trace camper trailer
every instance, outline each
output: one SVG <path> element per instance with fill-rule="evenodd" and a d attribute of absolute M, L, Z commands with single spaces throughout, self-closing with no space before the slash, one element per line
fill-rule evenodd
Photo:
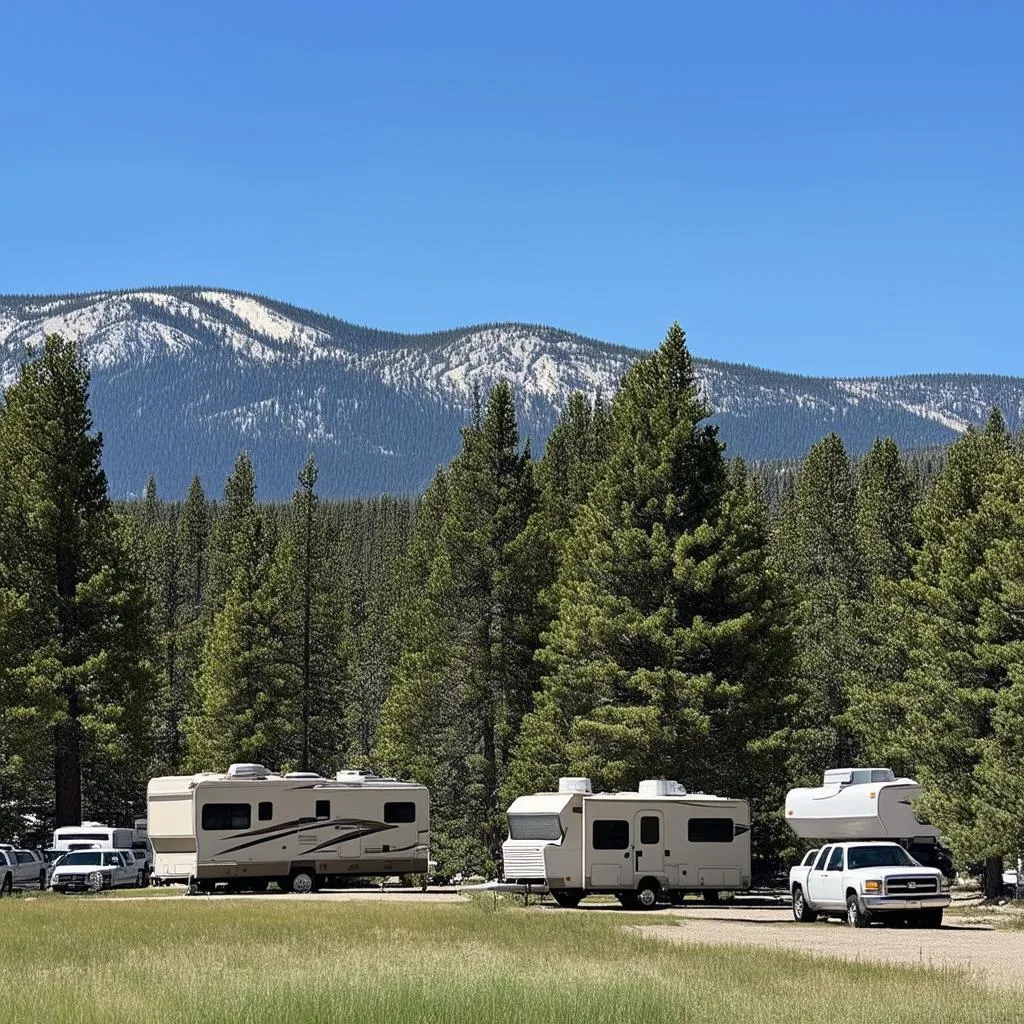
<path fill-rule="evenodd" d="M 211 891 L 219 881 L 231 888 L 265 889 L 271 880 L 295 892 L 308 892 L 353 876 L 417 873 L 427 872 L 429 837 L 429 796 L 425 787 L 358 771 L 340 771 L 333 780 L 302 771 L 279 775 L 258 764 L 233 764 L 227 772 L 154 778 L 148 786 L 148 838 L 154 852 L 153 883 L 190 882 L 201 891 Z"/>
<path fill-rule="evenodd" d="M 701 892 L 714 899 L 720 890 L 749 889 L 751 876 L 750 813 L 747 801 L 689 792 L 675 780 L 642 780 L 636 792 L 593 793 L 589 778 L 561 778 L 558 793 L 540 793 L 516 799 L 508 809 L 509 836 L 502 848 L 505 881 L 546 891 L 563 907 L 575 906 L 589 893 L 613 893 L 624 906 L 650 908 L 663 898 L 677 903 L 686 893 Z"/>
<path fill-rule="evenodd" d="M 911 801 L 922 794 L 922 788 L 914 779 L 896 777 L 889 768 L 843 768 L 825 770 L 822 787 L 798 788 L 789 791 L 786 800 L 786 822 L 797 835 L 804 839 L 819 841 L 889 840 L 897 842 L 924 866 L 939 868 L 950 879 L 954 874 L 952 856 L 942 843 L 937 828 L 917 819 Z"/>
<path fill-rule="evenodd" d="M 132 848 L 134 835 L 133 828 L 113 828 L 100 823 L 87 821 L 79 825 L 61 826 L 54 831 L 52 850 L 61 853 L 65 853 L 80 850 L 99 848 L 128 849 Z"/>

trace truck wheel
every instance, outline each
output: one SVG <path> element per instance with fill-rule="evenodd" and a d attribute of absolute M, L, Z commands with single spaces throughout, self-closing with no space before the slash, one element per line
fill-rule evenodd
<path fill-rule="evenodd" d="M 850 893 L 847 897 L 847 921 L 850 926 L 856 928 L 863 928 L 868 926 L 871 921 L 870 913 L 862 908 L 857 897 L 854 893 Z"/>
<path fill-rule="evenodd" d="M 581 889 L 562 889 L 550 891 L 552 897 L 559 907 L 571 909 L 577 907 L 581 901 L 585 892 Z"/>
<path fill-rule="evenodd" d="M 290 880 L 290 888 L 293 893 L 302 894 L 307 894 L 316 890 L 316 881 L 315 876 L 311 871 L 305 870 L 300 870 L 293 873 Z"/>
<path fill-rule="evenodd" d="M 12 875 L 7 875 L 0 884 L 0 897 L 12 895 L 13 887 Z"/>
<path fill-rule="evenodd" d="M 818 914 L 808 906 L 801 887 L 795 885 L 792 896 L 792 909 L 794 918 L 797 922 L 806 923 L 810 923 L 816 921 Z"/>
<path fill-rule="evenodd" d="M 928 928 L 941 928 L 943 917 L 943 908 L 931 908 L 920 911 L 920 922 L 923 927 Z"/>

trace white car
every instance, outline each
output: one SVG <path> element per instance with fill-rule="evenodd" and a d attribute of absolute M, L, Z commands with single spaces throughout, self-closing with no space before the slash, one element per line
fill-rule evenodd
<path fill-rule="evenodd" d="M 14 888 L 45 889 L 47 868 L 44 858 L 36 851 L 15 848 L 9 844 L 0 844 L 0 895 L 9 895 Z"/>
<path fill-rule="evenodd" d="M 121 887 L 142 887 L 145 883 L 144 865 L 137 863 L 131 851 L 103 848 L 72 851 L 66 854 L 54 868 L 50 880 L 50 888 L 55 891 L 63 892 L 107 889 Z"/>

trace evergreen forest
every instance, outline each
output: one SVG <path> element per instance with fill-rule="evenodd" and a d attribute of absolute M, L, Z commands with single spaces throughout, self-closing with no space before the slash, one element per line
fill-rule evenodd
<path fill-rule="evenodd" d="M 910 454 L 883 437 L 855 460 L 832 433 L 791 464 L 749 465 L 727 453 L 698 385 L 684 332 L 674 324 L 655 353 L 629 367 L 614 398 L 571 396 L 541 455 L 520 435 L 512 387 L 504 380 L 476 400 L 451 458 L 420 497 L 323 501 L 313 456 L 296 466 L 291 502 L 262 502 L 252 460 L 239 453 L 221 494 L 206 494 L 197 475 L 184 501 L 163 501 L 152 478 L 143 498 L 120 504 L 110 499 L 89 404 L 90 375 L 82 351 L 54 335 L 19 369 L 0 406 L 0 836 L 45 844 L 50 828 L 88 818 L 120 825 L 143 813 L 150 776 L 225 769 L 230 762 L 255 761 L 283 771 L 365 767 L 431 787 L 433 852 L 443 872 L 497 874 L 506 806 L 515 796 L 555 786 L 560 775 L 589 775 L 598 789 L 634 788 L 641 778 L 674 777 L 690 789 L 750 799 L 757 864 L 767 876 L 797 851 L 780 813 L 789 787 L 818 784 L 826 767 L 886 765 L 926 786 L 918 812 L 943 830 L 960 864 L 986 864 L 988 881 L 1024 848 L 1024 450 L 997 411 L 946 449 Z"/>

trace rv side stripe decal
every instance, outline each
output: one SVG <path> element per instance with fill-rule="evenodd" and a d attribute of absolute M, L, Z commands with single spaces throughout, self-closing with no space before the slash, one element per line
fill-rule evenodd
<path fill-rule="evenodd" d="M 380 831 L 394 829 L 395 825 L 360 819 L 340 819 L 316 821 L 309 825 L 309 819 L 299 819 L 306 823 L 297 828 L 287 828 L 287 825 L 277 827 L 285 831 L 276 831 L 269 835 L 264 834 L 267 829 L 238 834 L 235 838 L 246 838 L 253 835 L 259 835 L 260 837 L 223 850 L 222 853 L 231 853 L 308 831 L 331 827 L 339 829 L 343 827 L 355 828 L 355 831 L 332 837 L 329 841 L 304 852 L 312 852 L 343 841 Z"/>

